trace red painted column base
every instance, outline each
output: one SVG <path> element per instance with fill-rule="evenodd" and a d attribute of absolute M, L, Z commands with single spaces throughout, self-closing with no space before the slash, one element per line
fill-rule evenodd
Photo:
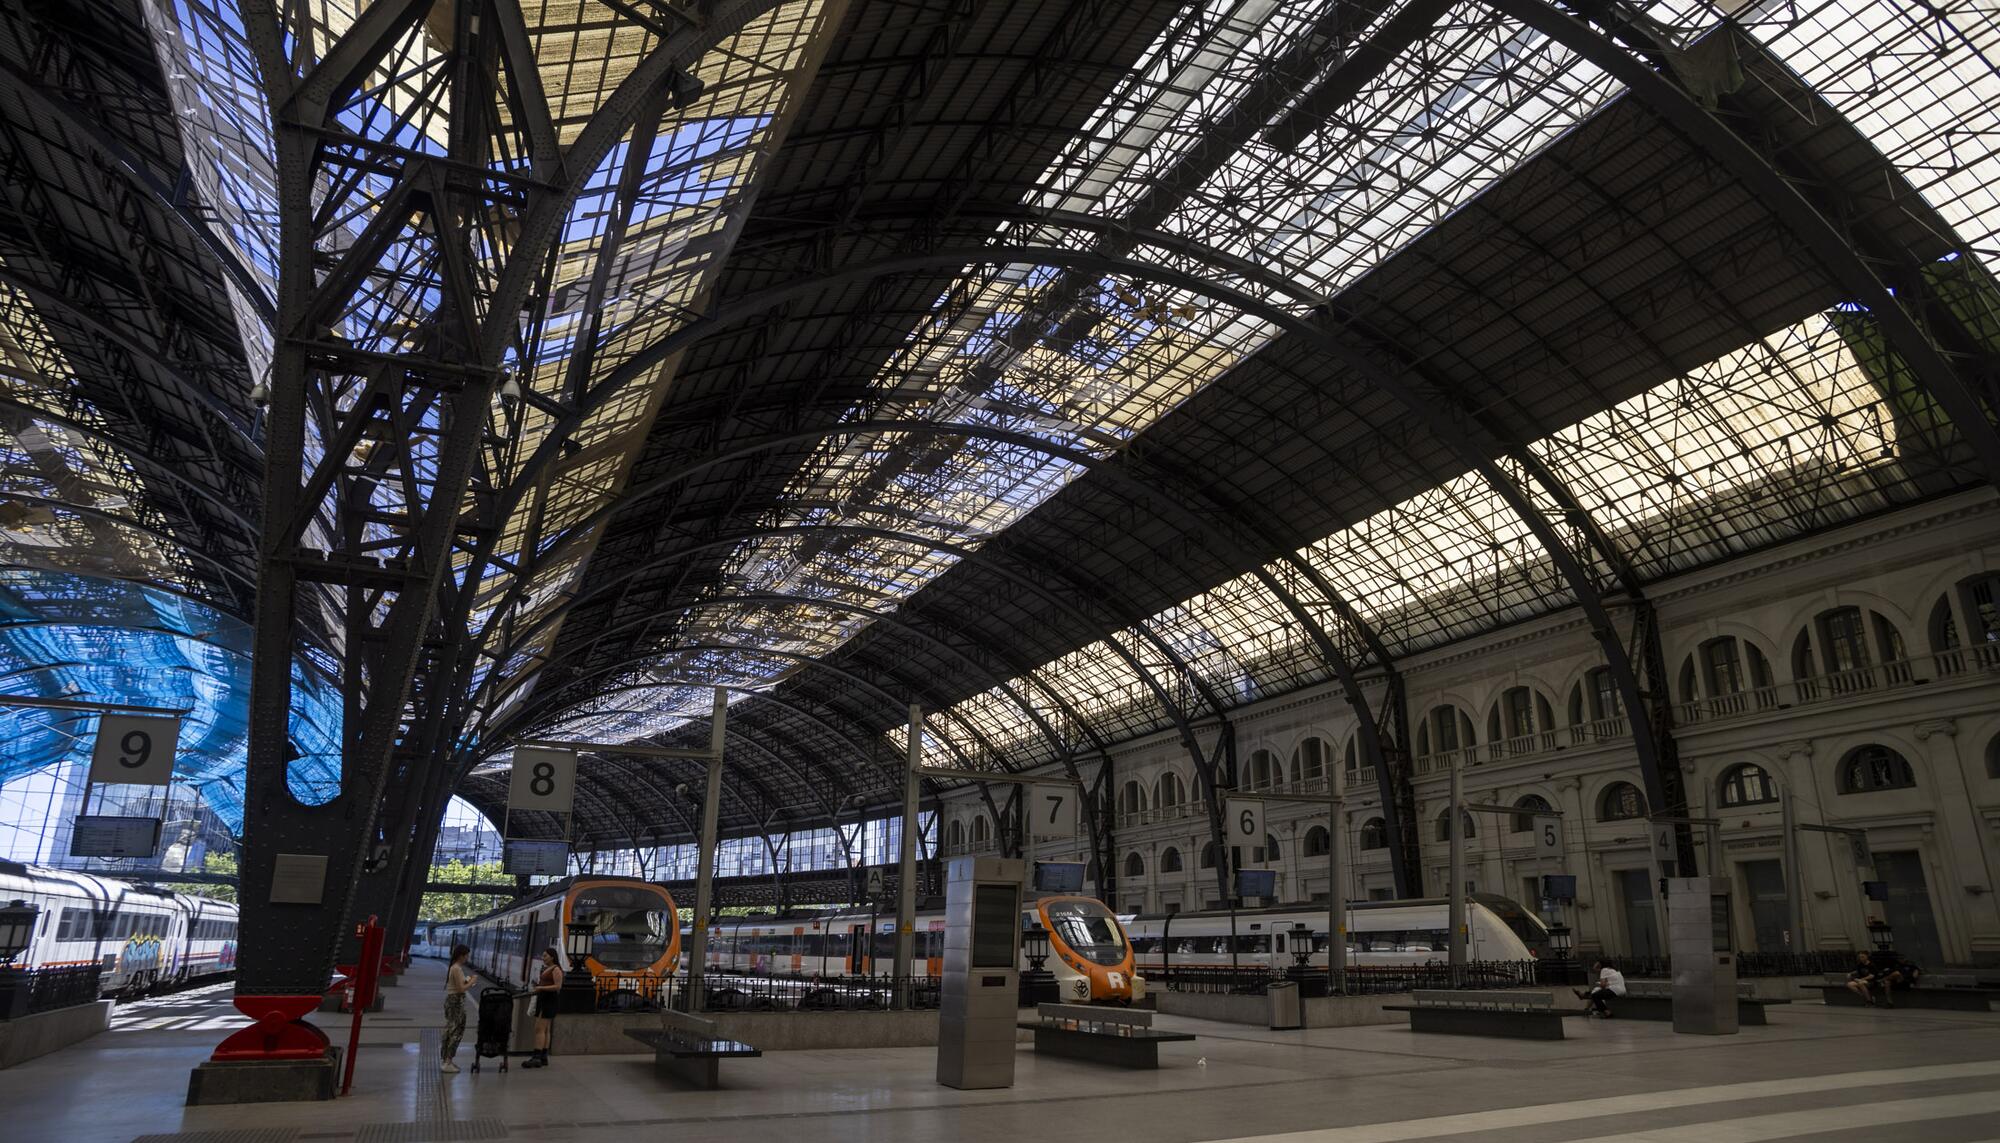
<path fill-rule="evenodd" d="M 236 995 L 234 1005 L 254 1023 L 232 1034 L 221 1043 L 211 1056 L 212 1061 L 227 1062 L 320 1059 L 326 1055 L 330 1041 L 321 1029 L 304 1021 L 305 1016 L 317 1009 L 321 1000 L 320 994 L 304 995 Z"/>

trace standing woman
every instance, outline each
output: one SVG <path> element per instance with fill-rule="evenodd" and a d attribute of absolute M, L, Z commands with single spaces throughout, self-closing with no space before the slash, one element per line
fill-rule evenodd
<path fill-rule="evenodd" d="M 543 950 L 538 974 L 532 987 L 536 1025 L 536 1048 L 532 1057 L 521 1066 L 525 1067 L 544 1067 L 548 1065 L 548 1054 L 562 975 L 556 948 L 550 947 Z"/>
<path fill-rule="evenodd" d="M 454 1059 L 465 1029 L 465 995 L 477 982 L 477 978 L 469 969 L 469 946 L 458 944 L 452 948 L 446 983 L 444 1008 L 446 1021 L 442 1044 L 440 1072 L 457 1074 L 460 1070 Z"/>

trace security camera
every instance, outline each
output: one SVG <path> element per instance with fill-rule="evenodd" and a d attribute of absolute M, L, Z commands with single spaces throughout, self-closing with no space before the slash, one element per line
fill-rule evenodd
<path fill-rule="evenodd" d="M 692 795 L 690 785 L 684 782 L 676 785 L 675 791 L 678 796 L 685 800 L 691 800 Z"/>

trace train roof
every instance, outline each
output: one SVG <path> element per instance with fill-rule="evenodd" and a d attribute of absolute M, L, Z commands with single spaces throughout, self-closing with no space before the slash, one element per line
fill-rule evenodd
<path fill-rule="evenodd" d="M 129 881 L 121 878 L 89 872 L 26 864 L 0 858 L 0 878 L 17 878 L 30 883 L 39 882 L 52 885 L 63 885 L 109 899 L 128 894 L 170 901 L 182 901 L 221 905 L 234 905 L 214 898 L 179 892 L 154 883 Z"/>
<path fill-rule="evenodd" d="M 1427 897 L 1379 901 L 1351 901 L 1347 903 L 1347 910 L 1353 913 L 1449 905 L 1448 897 Z M 1233 913 L 1237 918 L 1277 915 L 1322 914 L 1329 908 L 1324 901 L 1280 905 L 1236 908 Z M 1229 917 L 1233 912 L 1225 907 L 1167 913 L 1156 912 L 1120 915 L 1134 921 L 1162 920 L 1169 918 L 1194 918 Z M 1512 899 L 1498 894 L 1475 893 L 1466 895 L 1468 901 L 1486 906 L 1503 905 L 1532 916 L 1532 911 L 1525 909 Z"/>

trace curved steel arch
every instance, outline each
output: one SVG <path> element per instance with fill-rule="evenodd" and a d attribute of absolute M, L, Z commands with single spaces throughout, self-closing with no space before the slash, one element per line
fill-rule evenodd
<path fill-rule="evenodd" d="M 1650 720 L 1637 714 L 1648 710 L 1633 664 L 1589 575 L 1550 524 L 1484 449 L 1472 447 L 1484 428 L 1453 405 L 1448 394 L 1427 393 L 1318 324 L 1260 298 L 1182 270 L 1130 258 L 1030 245 L 999 245 L 968 250 L 940 251 L 847 266 L 821 277 L 798 280 L 749 297 L 704 316 L 637 353 L 591 390 L 577 409 L 592 408 L 647 368 L 719 328 L 755 315 L 801 293 L 844 281 L 930 268 L 1000 263 L 1082 267 L 1162 282 L 1232 306 L 1302 340 L 1400 404 L 1492 487 L 1544 548 L 1589 621 L 1627 710 L 1635 713 L 1629 722 L 1650 798 L 1671 813 L 1685 808 L 1669 797 Z M 575 426 L 568 419 L 581 415 L 575 410 L 552 426 L 542 448 L 552 451 Z M 601 508 L 583 521 L 592 525 L 612 513 Z M 1681 860 L 1692 868 L 1690 834 Z M 629 491 L 611 503 L 613 510 L 628 502 Z M 1504 454 L 1504 441 L 1492 451 Z M 641 488 L 657 489 L 657 480 Z"/>
<path fill-rule="evenodd" d="M 1607 34 L 1545 0 L 1484 0 L 1495 11 L 1545 35 L 1619 81 L 1660 118 L 1686 135 L 1744 184 L 1799 237 L 1836 282 L 1882 323 L 1884 334 L 1968 442 L 1991 484 L 2000 485 L 2000 434 L 1973 392 L 1896 296 L 1834 226 L 1772 163 L 1674 80 L 1629 53 Z M 1735 34 L 1733 23 L 1725 22 L 1719 34 Z"/>

